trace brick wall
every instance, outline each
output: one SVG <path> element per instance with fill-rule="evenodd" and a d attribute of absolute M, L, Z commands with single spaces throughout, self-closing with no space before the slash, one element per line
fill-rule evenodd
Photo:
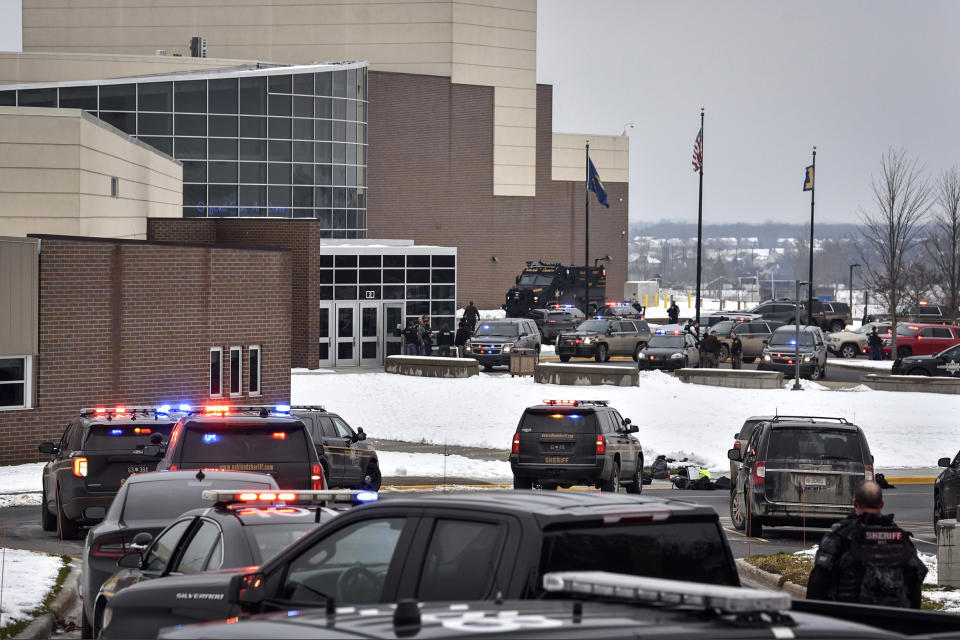
<path fill-rule="evenodd" d="M 38 442 L 58 439 L 70 418 L 82 407 L 98 405 L 152 405 L 164 402 L 200 403 L 208 399 L 210 347 L 221 346 L 224 350 L 224 390 L 229 390 L 229 346 L 243 346 L 242 401 L 272 403 L 289 401 L 291 260 L 289 252 L 213 247 L 179 246 L 142 242 L 43 236 L 41 242 L 39 355 L 34 364 L 36 375 L 35 410 L 0 412 L 0 465 L 36 460 Z M 248 345 L 261 344 L 261 397 L 248 397 Z"/>

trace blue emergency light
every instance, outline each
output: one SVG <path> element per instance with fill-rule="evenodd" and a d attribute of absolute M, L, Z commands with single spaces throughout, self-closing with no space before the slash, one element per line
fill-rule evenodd
<path fill-rule="evenodd" d="M 283 404 L 279 404 L 275 406 L 275 413 L 281 413 L 285 414 L 290 413 L 291 409 L 290 405 Z"/>
<path fill-rule="evenodd" d="M 171 409 L 171 405 L 167 404 L 164 404 L 158 407 L 157 406 L 156 412 L 160 414 L 167 414 L 169 413 Z"/>
<path fill-rule="evenodd" d="M 179 410 L 183 412 L 190 412 L 192 409 L 191 405 L 187 404 L 180 404 L 179 406 Z"/>
<path fill-rule="evenodd" d="M 356 494 L 355 499 L 358 503 L 363 503 L 376 501 L 380 498 L 377 492 L 367 491 L 361 491 Z"/>
<path fill-rule="evenodd" d="M 122 429 L 112 429 L 110 432 L 111 435 L 122 435 L 123 431 Z"/>
<path fill-rule="evenodd" d="M 219 441 L 219 436 L 214 433 L 207 433 L 203 435 L 203 442 L 206 444 L 214 443 Z"/>

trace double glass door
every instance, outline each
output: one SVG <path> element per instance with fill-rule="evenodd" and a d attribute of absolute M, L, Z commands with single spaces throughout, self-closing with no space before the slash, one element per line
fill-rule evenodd
<path fill-rule="evenodd" d="M 383 364 L 384 347 L 391 346 L 385 343 L 386 332 L 381 333 L 381 328 L 386 326 L 380 318 L 389 315 L 388 319 L 397 323 L 402 315 L 402 305 L 391 303 L 353 301 L 322 303 L 319 307 L 319 367 L 370 365 Z"/>

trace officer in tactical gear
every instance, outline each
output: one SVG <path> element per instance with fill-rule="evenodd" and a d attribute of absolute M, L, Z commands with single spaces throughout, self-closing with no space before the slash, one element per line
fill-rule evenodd
<path fill-rule="evenodd" d="M 857 487 L 853 503 L 856 513 L 836 523 L 821 541 L 807 587 L 807 598 L 886 606 L 921 608 L 921 586 L 927 570 L 918 556 L 909 534 L 894 524 L 893 515 L 882 515 L 883 501 L 881 488 L 875 481 L 863 481 Z"/>

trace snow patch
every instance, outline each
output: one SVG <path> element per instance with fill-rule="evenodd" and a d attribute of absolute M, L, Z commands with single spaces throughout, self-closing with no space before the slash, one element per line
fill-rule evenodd
<path fill-rule="evenodd" d="M 40 492 L 42 484 L 42 470 L 45 463 L 32 463 L 20 465 L 0 467 L 0 508 L 16 506 L 37 505 L 41 504 L 41 493 L 26 493 L 30 492 Z"/>
<path fill-rule="evenodd" d="M 512 480 L 512 474 L 509 462 L 468 458 L 460 455 L 447 455 L 435 453 L 417 453 L 382 451 L 378 453 L 381 473 L 384 477 L 406 477 L 404 476 L 437 478 L 448 477 L 462 477 L 483 480 Z"/>
<path fill-rule="evenodd" d="M 38 607 L 54 585 L 63 562 L 60 557 L 41 553 L 17 549 L 2 549 L 3 575 L 3 588 L 2 611 L 0 615 L 0 628 L 16 620 L 31 619 L 30 613 Z"/>

